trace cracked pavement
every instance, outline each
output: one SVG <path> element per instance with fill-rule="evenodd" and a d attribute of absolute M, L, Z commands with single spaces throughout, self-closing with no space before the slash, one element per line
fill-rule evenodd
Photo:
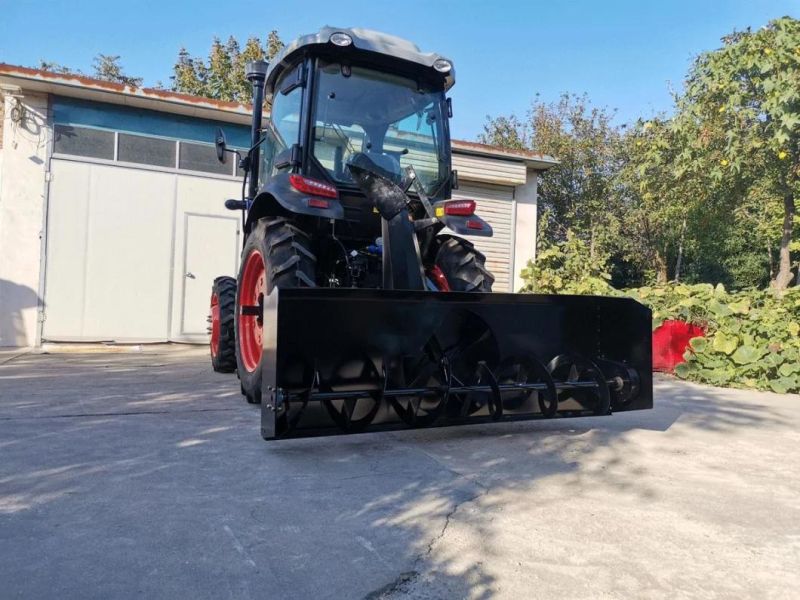
<path fill-rule="evenodd" d="M 211 373 L 204 348 L 155 346 L 136 353 L 0 354 L 0 579 L 3 598 L 129 598 L 519 598 L 678 597 L 795 598 L 800 581 L 800 397 L 716 389 L 658 378 L 655 410 L 606 417 L 501 424 L 265 443 L 259 436 L 259 409 L 242 401 L 235 376 Z"/>

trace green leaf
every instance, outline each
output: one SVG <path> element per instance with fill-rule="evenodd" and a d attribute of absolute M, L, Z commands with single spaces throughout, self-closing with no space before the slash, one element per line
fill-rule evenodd
<path fill-rule="evenodd" d="M 734 362 L 740 365 L 745 365 L 753 363 L 759 360 L 766 352 L 753 346 L 747 345 L 738 347 L 731 357 Z"/>
<path fill-rule="evenodd" d="M 713 338 L 712 345 L 713 350 L 729 355 L 735 351 L 739 344 L 738 338 L 734 335 L 728 335 L 720 331 L 715 334 Z"/>
<path fill-rule="evenodd" d="M 676 365 L 674 369 L 675 375 L 683 379 L 688 377 L 692 370 L 691 363 L 684 362 Z"/>
<path fill-rule="evenodd" d="M 708 310 L 718 318 L 723 318 L 734 314 L 730 307 L 727 305 L 722 303 L 715 299 L 711 301 L 708 305 Z"/>
<path fill-rule="evenodd" d="M 706 350 L 708 342 L 707 338 L 703 337 L 696 337 L 691 339 L 690 339 L 689 343 L 691 347 L 694 351 L 698 353 L 703 352 Z"/>
<path fill-rule="evenodd" d="M 733 302 L 728 304 L 729 309 L 735 314 L 745 314 L 749 313 L 750 309 L 750 299 L 746 297 L 737 302 Z"/>
<path fill-rule="evenodd" d="M 792 390 L 797 388 L 797 383 L 796 379 L 792 378 L 782 378 L 778 379 L 772 380 L 769 383 L 770 388 L 775 392 L 781 394 L 785 394 Z"/>
<path fill-rule="evenodd" d="M 768 369 L 773 369 L 779 367 L 784 361 L 784 357 L 780 354 L 773 352 L 769 352 L 762 360 Z"/>
<path fill-rule="evenodd" d="M 778 373 L 783 377 L 787 377 L 800 372 L 800 364 L 793 362 L 784 362 L 778 369 Z"/>

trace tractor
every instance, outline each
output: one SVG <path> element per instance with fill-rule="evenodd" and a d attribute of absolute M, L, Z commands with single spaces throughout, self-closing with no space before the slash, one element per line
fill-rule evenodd
<path fill-rule="evenodd" d="M 235 154 L 244 176 L 242 198 L 225 200 L 226 208 L 241 211 L 245 236 L 238 278 L 218 277 L 212 286 L 210 323 L 212 367 L 218 372 L 236 372 L 246 401 L 261 405 L 261 435 L 266 439 L 541 418 L 594 415 L 652 407 L 650 310 L 628 298 L 492 293 L 493 279 L 483 254 L 465 236 L 492 236 L 492 226 L 478 215 L 476 201 L 450 199 L 459 179 L 452 168 L 449 126 L 453 105 L 447 94 L 456 81 L 453 61 L 436 53 L 424 53 L 404 39 L 363 29 L 325 27 L 288 44 L 271 62 L 248 62 L 247 77 L 253 91 L 251 146 L 245 154 L 228 147 L 224 132 L 218 128 L 214 142 L 220 162 Z M 265 102 L 270 107 L 269 118 L 262 118 Z"/>

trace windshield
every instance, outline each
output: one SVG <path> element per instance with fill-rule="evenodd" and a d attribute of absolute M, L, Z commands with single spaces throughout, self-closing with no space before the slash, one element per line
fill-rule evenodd
<path fill-rule="evenodd" d="M 441 194 L 449 175 L 449 151 L 442 108 L 444 104 L 444 92 L 419 89 L 417 82 L 406 78 L 357 67 L 343 67 L 337 63 L 320 65 L 316 95 L 313 155 L 336 181 L 342 183 L 353 183 L 346 165 L 354 154 L 364 152 L 378 166 L 400 178 L 405 167 L 412 165 L 426 194 L 435 197 Z"/>

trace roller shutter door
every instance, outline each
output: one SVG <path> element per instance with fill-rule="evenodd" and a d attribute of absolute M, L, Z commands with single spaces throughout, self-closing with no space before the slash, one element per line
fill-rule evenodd
<path fill-rule="evenodd" d="M 493 291 L 510 293 L 513 279 L 512 275 L 514 215 L 513 187 L 474 183 L 462 181 L 458 190 L 453 191 L 453 199 L 471 199 L 477 202 L 476 213 L 490 223 L 493 229 L 494 237 L 464 236 L 474 243 L 477 248 L 486 255 L 488 268 L 495 277 Z"/>

